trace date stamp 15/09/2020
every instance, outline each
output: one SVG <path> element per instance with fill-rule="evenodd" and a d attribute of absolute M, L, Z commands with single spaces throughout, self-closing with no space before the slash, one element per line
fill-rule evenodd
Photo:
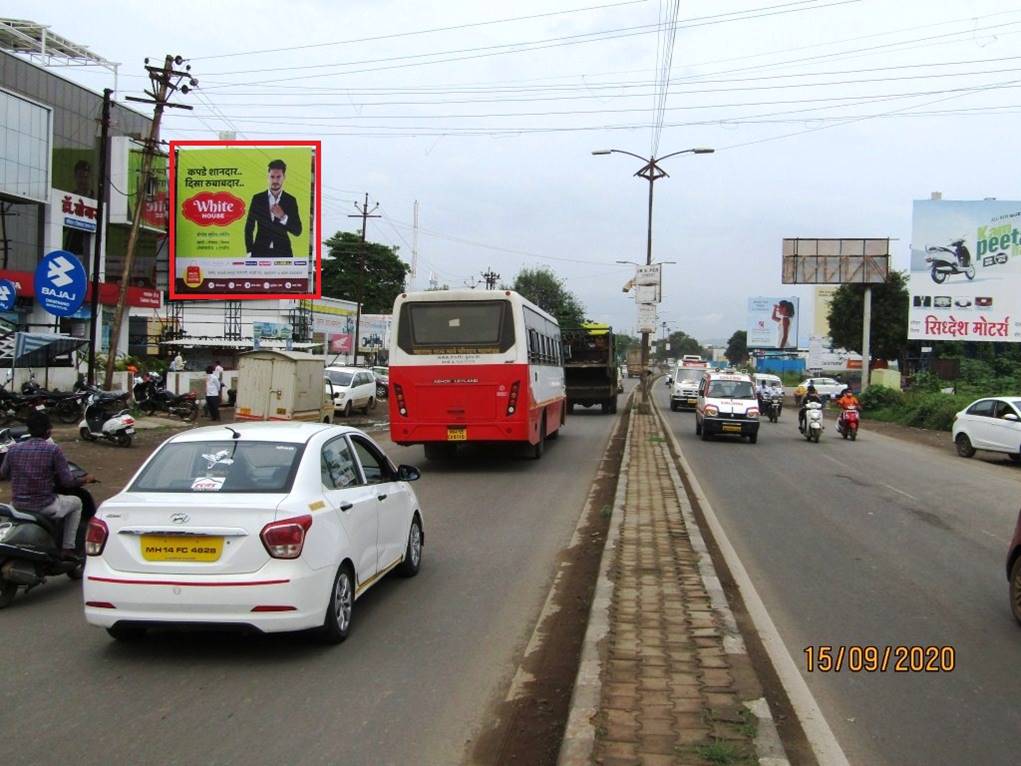
<path fill-rule="evenodd" d="M 952 646 L 898 645 L 819 645 L 805 647 L 804 653 L 807 672 L 850 672 L 943 673 L 952 672 L 956 665 L 956 649 Z"/>

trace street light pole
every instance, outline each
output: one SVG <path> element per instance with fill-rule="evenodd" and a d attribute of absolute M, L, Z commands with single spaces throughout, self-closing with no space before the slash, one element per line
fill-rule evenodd
<path fill-rule="evenodd" d="M 652 265 L 652 231 L 654 188 L 655 181 L 669 175 L 657 164 L 666 159 L 683 154 L 711 154 L 715 150 L 711 148 L 697 147 L 671 153 L 658 158 L 653 156 L 646 158 L 628 151 L 616 149 L 596 150 L 591 153 L 598 156 L 619 153 L 634 157 L 645 163 L 634 175 L 645 179 L 649 182 L 647 225 L 647 242 L 646 265 Z M 644 330 L 641 334 L 641 369 L 640 386 L 642 394 L 638 412 L 648 413 L 650 400 L 649 383 L 650 371 L 648 370 L 650 333 Z"/>

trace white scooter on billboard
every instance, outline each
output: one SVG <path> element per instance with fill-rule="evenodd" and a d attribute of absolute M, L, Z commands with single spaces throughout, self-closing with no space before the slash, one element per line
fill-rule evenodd
<path fill-rule="evenodd" d="M 122 409 L 112 414 L 106 410 L 110 405 L 126 398 L 127 394 L 112 397 L 101 392 L 93 392 L 87 400 L 83 418 L 79 425 L 79 432 L 82 439 L 88 441 L 95 441 L 101 439 L 110 441 L 121 447 L 130 447 L 135 430 L 135 420 L 128 409 Z"/>

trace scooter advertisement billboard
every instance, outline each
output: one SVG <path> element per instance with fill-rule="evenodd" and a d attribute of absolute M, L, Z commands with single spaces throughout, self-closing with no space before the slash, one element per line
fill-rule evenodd
<path fill-rule="evenodd" d="M 757 349 L 796 349 L 798 344 L 799 299 L 795 296 L 772 297 L 768 296 L 748 297 L 746 330 L 747 334 L 747 347 Z"/>
<path fill-rule="evenodd" d="M 919 200 L 914 202 L 909 287 L 910 296 L 908 338 L 918 340 L 951 340 L 1021 342 L 1021 202 L 994 200 L 969 201 Z"/>
<path fill-rule="evenodd" d="M 170 143 L 170 181 L 172 211 L 170 235 L 170 299 L 220 299 L 315 298 L 321 295 L 319 190 L 316 182 L 322 169 L 319 142 L 180 141 Z"/>

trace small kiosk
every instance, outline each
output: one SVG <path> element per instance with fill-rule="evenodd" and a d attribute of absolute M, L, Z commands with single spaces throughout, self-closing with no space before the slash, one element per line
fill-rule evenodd
<path fill-rule="evenodd" d="M 324 362 L 322 357 L 300 352 L 264 349 L 238 354 L 237 394 L 235 416 L 237 420 L 310 420 L 327 423 L 332 422 L 334 407 L 329 382 L 324 380 Z"/>

